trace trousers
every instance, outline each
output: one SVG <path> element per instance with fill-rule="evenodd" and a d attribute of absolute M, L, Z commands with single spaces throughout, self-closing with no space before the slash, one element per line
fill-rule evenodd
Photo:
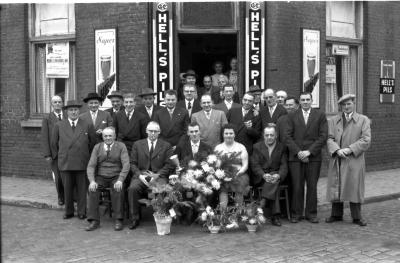
<path fill-rule="evenodd" d="M 333 217 L 343 217 L 343 214 L 344 206 L 343 202 L 332 202 L 332 206 L 331 215 Z M 360 220 L 361 218 L 361 203 L 354 203 L 350 202 L 350 206 L 351 216 L 354 220 Z"/>
<path fill-rule="evenodd" d="M 77 190 L 77 211 L 78 215 L 86 215 L 86 203 L 87 191 L 88 187 L 87 180 L 86 171 L 61 171 L 62 178 L 66 179 L 65 180 L 64 188 L 65 208 L 65 215 L 74 215 L 74 205 L 73 200 L 74 186 Z"/>

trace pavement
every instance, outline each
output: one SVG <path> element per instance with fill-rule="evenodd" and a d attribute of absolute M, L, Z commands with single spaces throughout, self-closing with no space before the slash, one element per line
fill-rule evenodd
<path fill-rule="evenodd" d="M 29 207 L 63 210 L 63 206 L 58 206 L 56 191 L 53 181 L 49 180 L 1 176 L 1 204 L 13 205 Z M 398 198 L 400 198 L 400 169 L 390 169 L 392 170 L 374 171 L 366 173 L 365 192 L 365 203 L 378 202 Z M 330 208 L 330 203 L 326 201 L 326 192 L 327 178 L 325 177 L 321 177 L 318 183 L 318 202 L 319 210 L 325 210 Z"/>

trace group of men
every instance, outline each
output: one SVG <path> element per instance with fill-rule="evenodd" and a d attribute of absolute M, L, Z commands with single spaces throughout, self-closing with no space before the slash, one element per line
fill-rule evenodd
<path fill-rule="evenodd" d="M 317 212 L 317 186 L 322 158 L 322 147 L 327 144 L 331 159 L 329 172 L 333 205 L 332 216 L 326 219 L 328 223 L 341 220 L 343 215 L 343 201 L 351 201 L 353 222 L 361 226 L 366 225 L 360 214 L 360 204 L 363 200 L 363 175 L 365 168 L 363 153 L 368 149 L 370 142 L 369 118 L 355 112 L 355 95 L 344 95 L 338 102 L 344 106 L 344 113 L 332 118 L 328 124 L 325 113 L 312 107 L 312 94 L 307 92 L 301 93 L 300 98 L 288 97 L 285 91 L 276 92 L 272 89 L 262 90 L 257 86 L 252 86 L 242 97 L 242 105 L 233 101 L 234 87 L 229 84 L 223 85 L 221 94 L 214 94 L 211 89 L 198 90 L 196 85 L 190 82 L 183 85 L 182 90 L 184 98 L 179 101 L 176 90 L 167 90 L 164 95 L 165 107 L 155 105 L 154 90 L 146 88 L 140 95 L 143 104 L 137 107 L 135 94 L 114 91 L 108 96 L 113 107 L 105 111 L 98 110 L 103 99 L 96 93 L 89 93 L 84 100 L 89 110 L 80 115 L 81 102 L 69 100 L 64 107 L 61 97 L 55 95 L 52 99 L 53 112 L 43 119 L 42 134 L 45 158 L 51 165 L 55 180 L 60 205 L 65 204 L 64 220 L 74 216 L 74 187 L 77 191 L 77 212 L 80 219 L 86 218 L 86 199 L 89 203 L 87 216 L 90 223 L 86 230 L 91 231 L 99 227 L 100 221 L 98 209 L 100 190 L 110 189 L 116 230 L 122 230 L 124 193 L 128 194 L 130 222 L 129 228 L 134 229 L 139 225 L 140 213 L 139 199 L 146 193 L 150 182 L 154 180 L 168 181 L 168 177 L 176 168 L 170 157 L 176 153 L 183 167 L 192 159 L 203 161 L 221 141 L 221 128 L 228 123 L 235 124 L 235 140 L 245 146 L 251 159 L 249 173 L 253 187 L 262 187 L 262 204 L 271 210 L 271 223 L 280 227 L 279 187 L 288 177 L 291 187 L 291 222 L 295 223 L 303 219 L 304 205 L 304 186 L 307 185 L 305 218 L 313 223 L 318 223 Z M 357 175 L 353 175 L 354 166 L 358 166 Z M 215 103 L 215 96 L 220 100 Z"/>

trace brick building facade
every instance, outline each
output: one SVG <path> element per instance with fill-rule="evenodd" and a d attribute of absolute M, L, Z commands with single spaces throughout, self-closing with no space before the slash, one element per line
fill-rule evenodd
<path fill-rule="evenodd" d="M 379 100 L 379 86 L 381 66 L 381 60 L 390 60 L 399 61 L 400 53 L 400 29 L 395 26 L 400 25 L 400 2 L 361 2 L 361 14 L 357 9 L 360 4 L 354 5 L 356 21 L 361 28 L 362 36 L 352 39 L 331 35 L 327 31 L 328 15 L 327 2 L 266 2 L 263 6 L 265 50 L 264 87 L 286 90 L 289 94 L 297 96 L 302 86 L 302 28 L 315 29 L 320 31 L 320 77 L 319 107 L 326 111 L 327 97 L 325 86 L 326 78 L 326 48 L 334 44 L 348 45 L 357 55 L 357 81 L 358 110 L 372 119 L 372 145 L 366 156 L 367 170 L 379 170 L 400 167 L 400 105 L 397 97 L 394 103 L 381 104 Z M 40 144 L 40 126 L 41 114 L 37 114 L 32 107 L 32 63 L 30 63 L 31 47 L 37 40 L 30 35 L 31 18 L 30 13 L 34 5 L 24 4 L 1 5 L 0 16 L 0 31 L 1 63 L 0 74 L 1 96 L 1 175 L 13 176 L 49 177 L 50 172 L 42 156 Z M 75 31 L 71 40 L 75 48 L 76 99 L 82 99 L 87 93 L 95 91 L 95 48 L 94 39 L 95 29 L 108 28 L 117 28 L 117 45 L 118 89 L 124 92 L 131 91 L 138 94 L 142 88 L 155 86 L 154 82 L 152 20 L 156 4 L 148 3 L 100 3 L 96 4 L 74 4 Z M 231 50 L 236 50 L 239 63 L 245 59 L 246 33 L 245 34 L 246 3 L 224 3 L 232 6 L 233 29 L 221 30 L 221 26 L 210 25 L 206 28 L 195 19 L 189 21 L 185 20 L 185 12 L 191 13 L 196 6 L 175 3 L 170 5 L 173 34 L 172 43 L 174 58 L 172 79 L 175 84 L 179 82 L 179 72 L 187 71 L 189 62 L 183 59 L 188 54 L 183 52 L 185 43 L 193 43 L 192 39 L 213 42 L 214 33 L 236 40 Z M 205 43 L 201 48 L 207 48 L 219 56 L 225 55 L 219 46 L 207 47 Z M 201 15 L 207 14 L 212 3 L 197 11 Z M 219 16 L 218 10 L 210 14 L 209 22 Z M 241 81 L 241 92 L 245 92 L 244 77 Z M 244 76 L 245 70 L 242 64 L 238 71 Z M 190 29 L 186 29 L 184 23 L 190 24 Z M 328 117 L 335 113 L 327 111 Z M 198 70 L 193 63 L 194 70 Z"/>

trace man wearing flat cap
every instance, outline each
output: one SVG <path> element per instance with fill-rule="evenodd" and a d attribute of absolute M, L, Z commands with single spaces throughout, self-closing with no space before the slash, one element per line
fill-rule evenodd
<path fill-rule="evenodd" d="M 354 224 L 361 226 L 365 226 L 368 224 L 361 218 L 361 204 L 364 200 L 365 178 L 365 161 L 364 154 L 369 148 L 371 141 L 371 135 L 370 122 L 369 118 L 359 113 L 355 112 L 355 94 L 345 94 L 338 101 L 343 111 L 328 121 L 329 127 L 327 144 L 327 148 L 330 159 L 328 173 L 327 199 L 332 202 L 332 209 L 330 218 L 326 218 L 326 222 L 330 223 L 343 220 L 343 202 L 349 200 L 352 219 Z"/>
<path fill-rule="evenodd" d="M 106 110 L 105 111 L 109 112 L 112 118 L 114 118 L 114 115 L 121 110 L 124 110 L 123 101 L 123 94 L 119 91 L 112 91 L 110 95 L 107 96 L 108 99 L 110 99 L 112 106 L 113 107 Z"/>
<path fill-rule="evenodd" d="M 90 153 L 96 141 L 96 136 L 93 125 L 91 125 L 79 117 L 79 112 L 82 105 L 77 101 L 73 100 L 68 102 L 63 108 L 66 112 L 68 117 L 56 123 L 53 130 L 51 143 L 53 159 L 58 158 L 58 165 L 61 175 L 64 180 L 64 188 L 65 210 L 64 219 L 68 219 L 74 216 L 73 190 L 76 185 L 77 191 L 77 210 L 79 219 L 86 219 L 86 203 L 87 181 L 86 170 L 90 157 Z"/>
<path fill-rule="evenodd" d="M 87 112 L 80 114 L 80 118 L 87 122 L 89 124 L 93 126 L 96 133 L 96 144 L 102 141 L 102 130 L 107 127 L 113 126 L 113 120 L 109 112 L 106 112 L 98 109 L 103 99 L 96 93 L 89 93 L 83 100 L 87 105 L 89 110 Z"/>
<path fill-rule="evenodd" d="M 155 99 L 154 97 L 156 94 L 153 90 L 149 88 L 145 88 L 140 95 L 138 96 L 142 98 L 142 100 L 143 104 L 138 107 L 137 106 L 137 111 L 143 113 L 147 118 L 148 119 L 146 124 L 151 121 L 154 120 L 155 113 L 163 107 L 161 107 L 154 103 Z"/>

